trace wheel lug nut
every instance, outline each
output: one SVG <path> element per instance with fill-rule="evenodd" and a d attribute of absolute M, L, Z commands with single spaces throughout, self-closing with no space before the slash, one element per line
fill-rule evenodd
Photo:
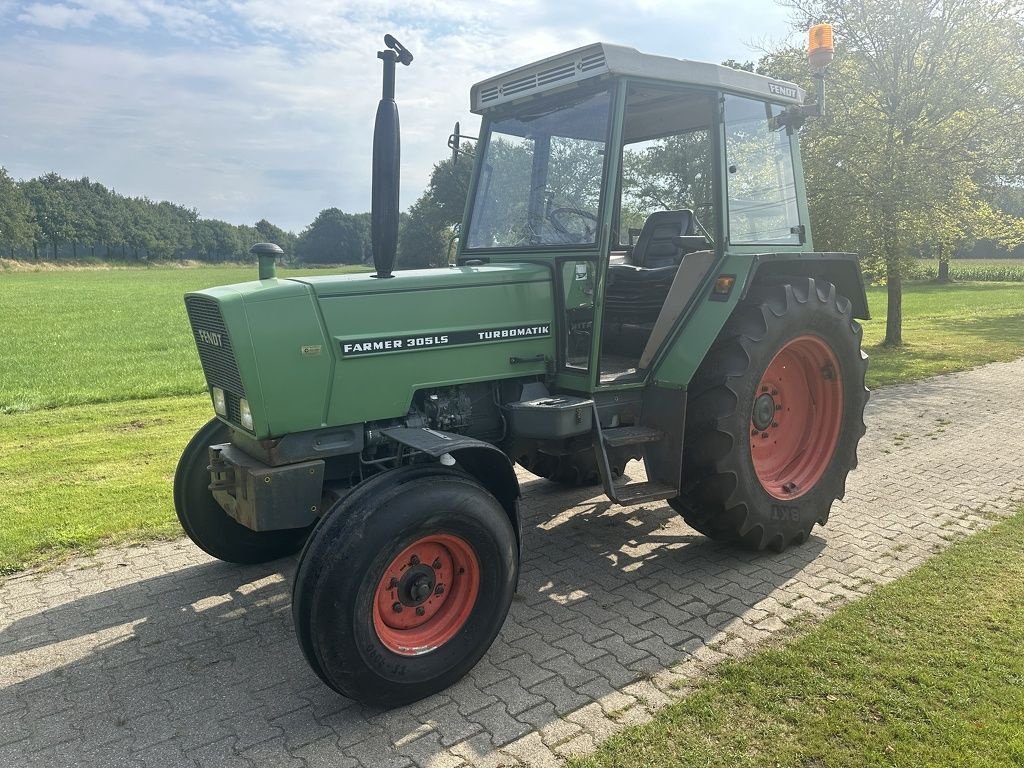
<path fill-rule="evenodd" d="M 403 606 L 400 602 L 396 602 L 392 605 L 394 613 L 399 613 L 403 610 Z"/>
<path fill-rule="evenodd" d="M 420 616 L 424 615 L 425 611 L 425 610 L 422 606 L 418 606 L 416 609 L 416 613 L 419 617 Z"/>
<path fill-rule="evenodd" d="M 435 587 L 434 592 L 435 595 L 442 595 L 444 592 L 444 586 L 440 584 Z"/>
<path fill-rule="evenodd" d="M 418 556 L 416 555 L 412 555 L 410 561 L 411 566 L 416 566 L 420 564 L 420 560 Z"/>
<path fill-rule="evenodd" d="M 433 561 L 432 565 L 433 569 L 438 570 L 442 567 L 442 564 L 439 558 L 437 558 Z"/>
<path fill-rule="evenodd" d="M 389 582 L 388 588 L 393 590 L 399 586 L 399 582 L 396 577 L 392 577 Z"/>

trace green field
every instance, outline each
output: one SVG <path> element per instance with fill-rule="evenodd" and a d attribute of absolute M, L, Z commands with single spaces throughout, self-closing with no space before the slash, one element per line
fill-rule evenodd
<path fill-rule="evenodd" d="M 1024 259 L 955 259 L 950 261 L 950 277 L 955 281 L 1023 282 L 1024 282 Z M 938 260 L 920 260 L 913 263 L 912 275 L 915 279 L 928 280 L 936 278 L 938 273 Z"/>
<path fill-rule="evenodd" d="M 0 325 L 6 338 L 0 352 L 0 503 L 0 572 L 11 572 L 59 554 L 116 539 L 179 534 L 170 498 L 172 475 L 181 447 L 212 413 L 181 299 L 184 291 L 252 278 L 252 266 L 20 272 L 0 274 Z M 875 318 L 865 324 L 865 346 L 871 356 L 868 385 L 874 387 L 1024 355 L 1024 284 L 960 283 L 948 286 L 908 285 L 904 305 L 906 347 L 896 351 L 877 347 L 884 332 L 885 289 L 871 288 L 868 296 Z"/>
<path fill-rule="evenodd" d="M 0 359 L 0 414 L 78 404 L 138 399 L 203 392 L 204 382 L 182 302 L 183 293 L 211 286 L 255 279 L 255 267 L 207 267 L 100 270 L 71 270 L 3 273 L 0 279 L 0 326 L 5 337 Z M 324 274 L 340 270 L 281 270 L 282 275 Z"/>
<path fill-rule="evenodd" d="M 591 757 L 575 762 L 572 768 L 714 768 L 758 768 L 787 765 L 796 768 L 947 766 L 1024 766 L 1024 584 L 1023 513 L 952 546 L 906 576 L 837 611 L 832 617 L 793 641 L 741 661 L 724 663 L 689 696 L 659 713 L 651 723 L 616 734 Z"/>

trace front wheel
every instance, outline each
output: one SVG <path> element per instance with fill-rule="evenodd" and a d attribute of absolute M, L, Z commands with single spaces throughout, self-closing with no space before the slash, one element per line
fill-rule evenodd
<path fill-rule="evenodd" d="M 433 465 L 415 465 L 385 472 L 366 481 L 329 510 L 314 531 L 300 559 L 293 587 L 293 618 L 300 647 L 313 670 L 334 690 L 367 704 L 389 707 L 411 702 L 447 688 L 471 669 L 489 648 L 509 611 L 518 573 L 517 544 L 511 523 L 502 505 L 475 480 L 455 471 Z"/>
<path fill-rule="evenodd" d="M 227 442 L 229 438 L 228 427 L 215 418 L 203 426 L 193 437 L 184 450 L 176 469 L 173 490 L 174 505 L 179 520 L 185 532 L 194 543 L 210 555 L 224 561 L 241 564 L 254 564 L 268 562 L 297 552 L 302 546 L 311 528 L 256 532 L 240 524 L 227 514 L 210 492 L 209 446 Z"/>
<path fill-rule="evenodd" d="M 669 502 L 691 526 L 710 537 L 760 550 L 769 547 L 779 550 L 805 540 L 815 524 L 826 524 L 833 502 L 844 495 L 847 476 L 857 464 L 857 446 L 865 431 L 863 413 L 869 395 L 864 383 L 868 359 L 860 349 L 861 328 L 852 318 L 850 302 L 829 283 L 805 279 L 782 285 L 757 287 L 730 319 L 693 379 L 685 432 L 682 494 Z"/>

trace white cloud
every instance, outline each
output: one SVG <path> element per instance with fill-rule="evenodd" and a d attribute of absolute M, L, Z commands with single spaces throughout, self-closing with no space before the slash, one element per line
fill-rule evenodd
<path fill-rule="evenodd" d="M 69 176 L 88 175 L 121 191 L 195 205 L 204 215 L 241 223 L 264 218 L 297 230 L 331 204 L 353 212 L 369 209 L 371 125 L 379 96 L 381 64 L 375 56 L 385 32 L 392 33 L 416 55 L 412 67 L 399 67 L 397 93 L 403 129 L 403 206 L 410 204 L 422 191 L 433 164 L 447 154 L 445 143 L 455 119 L 471 134 L 478 123 L 468 110 L 470 84 L 498 72 L 602 38 L 652 52 L 691 58 L 743 58 L 742 33 L 749 40 L 766 28 L 782 29 L 782 23 L 757 0 L 721 0 L 712 9 L 701 0 L 668 3 L 648 0 L 624 13 L 620 4 L 604 0 L 551 3 L 533 0 L 387 2 L 308 0 L 284 3 L 277 0 L 66 0 L 62 4 L 26 6 L 22 14 L 23 31 L 15 37 L 0 31 L 0 103 L 7 105 L 0 159 L 14 175 L 26 177 L 53 170 Z M 88 42 L 73 29 L 89 26 Z"/>
<path fill-rule="evenodd" d="M 24 11 L 19 15 L 18 20 L 32 25 L 61 30 L 70 27 L 87 27 L 95 20 L 96 14 L 91 10 L 79 7 L 71 7 L 60 4 L 33 4 L 26 7 Z"/>

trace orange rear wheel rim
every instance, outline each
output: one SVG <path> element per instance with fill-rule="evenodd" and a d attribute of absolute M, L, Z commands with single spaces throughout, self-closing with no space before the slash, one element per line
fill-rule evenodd
<path fill-rule="evenodd" d="M 776 354 L 764 372 L 755 394 L 750 421 L 750 447 L 753 466 L 759 481 L 767 493 L 780 500 L 795 499 L 810 491 L 825 473 L 838 445 L 843 411 L 843 387 L 839 362 L 833 351 L 823 339 L 814 335 L 805 335 L 790 340 Z"/>

